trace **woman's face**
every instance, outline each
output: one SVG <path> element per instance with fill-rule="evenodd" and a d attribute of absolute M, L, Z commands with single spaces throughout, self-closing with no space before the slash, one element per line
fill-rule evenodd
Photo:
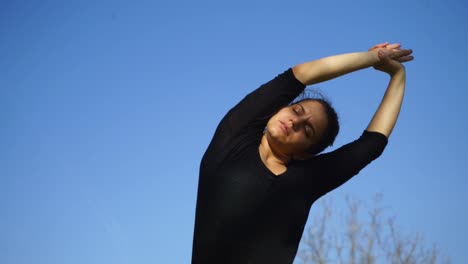
<path fill-rule="evenodd" d="M 313 100 L 306 100 L 283 108 L 272 117 L 268 121 L 266 129 L 266 135 L 268 143 L 273 150 L 287 156 L 294 157 L 308 156 L 307 153 L 311 146 L 318 142 L 325 131 L 328 123 L 324 107 L 320 102 Z"/>

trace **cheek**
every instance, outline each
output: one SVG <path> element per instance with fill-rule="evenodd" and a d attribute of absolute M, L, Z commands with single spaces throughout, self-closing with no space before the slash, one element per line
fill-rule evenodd
<path fill-rule="evenodd" d="M 312 144 L 311 140 L 304 135 L 299 133 L 295 135 L 294 136 L 291 141 L 291 144 L 295 147 L 293 148 L 299 151 L 303 151 L 309 149 L 312 145 Z"/>
<path fill-rule="evenodd" d="M 266 126 L 266 133 L 267 133 L 273 136 L 279 136 L 279 132 L 280 132 L 279 126 L 272 121 L 269 121 Z"/>

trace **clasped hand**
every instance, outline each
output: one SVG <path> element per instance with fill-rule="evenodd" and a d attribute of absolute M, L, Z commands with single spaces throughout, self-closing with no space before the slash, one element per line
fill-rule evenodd
<path fill-rule="evenodd" d="M 378 44 L 368 50 L 376 53 L 379 59 L 378 63 L 374 65 L 374 69 L 393 75 L 400 71 L 404 71 L 404 67 L 402 63 L 414 60 L 414 57 L 410 55 L 414 52 L 410 49 L 401 49 L 401 44 L 390 44 L 387 42 Z"/>

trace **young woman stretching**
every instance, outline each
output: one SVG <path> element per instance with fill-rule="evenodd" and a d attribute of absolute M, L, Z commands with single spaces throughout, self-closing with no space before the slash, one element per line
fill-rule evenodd
<path fill-rule="evenodd" d="M 218 126 L 212 140 L 201 161 L 196 212 L 192 260 L 194 264 L 224 263 L 283 264 L 293 262 L 311 206 L 318 198 L 341 185 L 355 175 L 383 152 L 390 134 L 396 122 L 402 102 L 405 85 L 405 69 L 402 64 L 413 59 L 411 50 L 401 49 L 399 44 L 381 43 L 366 51 L 332 56 L 297 65 L 281 74 L 248 95 L 226 114 Z M 296 103 L 290 104 L 307 86 L 332 79 L 371 66 L 390 75 L 390 82 L 381 102 L 372 119 L 360 138 L 329 153 L 318 154 L 334 142 L 339 129 L 336 113 L 326 101 L 319 99 L 306 99 Z"/>

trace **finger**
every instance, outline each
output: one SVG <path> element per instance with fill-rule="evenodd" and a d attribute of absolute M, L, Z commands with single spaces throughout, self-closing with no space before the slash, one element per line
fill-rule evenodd
<path fill-rule="evenodd" d="M 412 50 L 407 50 L 403 49 L 405 50 L 398 50 L 394 52 L 391 56 L 392 59 L 396 59 L 402 57 L 408 56 L 408 55 L 412 54 Z"/>
<path fill-rule="evenodd" d="M 385 47 L 390 43 L 386 42 L 385 42 L 383 43 L 378 44 L 374 45 L 371 49 L 370 47 L 370 50 L 378 48 L 383 48 Z"/>
<path fill-rule="evenodd" d="M 381 47 L 385 46 L 389 44 L 389 42 L 386 42 L 382 43 L 374 45 L 374 47 Z"/>
<path fill-rule="evenodd" d="M 383 42 L 385 43 L 381 43 L 376 46 L 380 47 L 385 47 L 390 44 L 388 43 L 390 42 Z"/>
<path fill-rule="evenodd" d="M 404 56 L 406 57 L 401 57 L 395 60 L 402 63 L 405 62 L 411 61 L 415 58 L 412 56 Z"/>
<path fill-rule="evenodd" d="M 393 44 L 390 44 L 385 47 L 388 49 L 397 49 L 401 47 L 401 44 L 397 43 Z"/>

